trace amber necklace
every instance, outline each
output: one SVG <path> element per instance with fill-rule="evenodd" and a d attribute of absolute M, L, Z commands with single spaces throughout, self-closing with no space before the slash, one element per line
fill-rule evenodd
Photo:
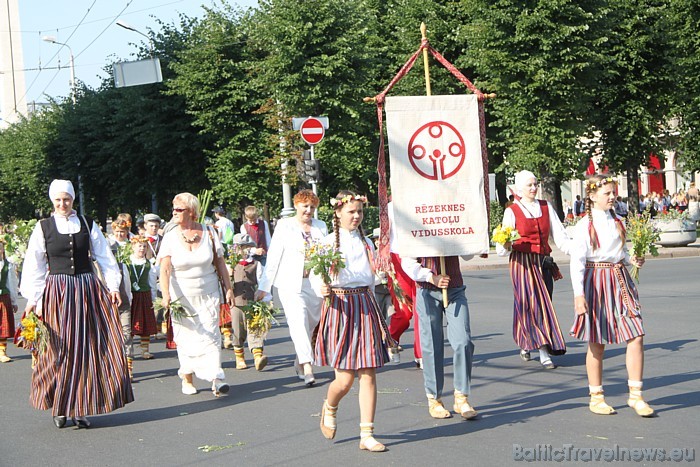
<path fill-rule="evenodd" d="M 190 244 L 197 242 L 200 238 L 200 234 L 196 233 L 190 238 L 188 238 L 185 234 L 185 233 L 181 226 L 180 229 L 181 236 L 185 243 Z"/>

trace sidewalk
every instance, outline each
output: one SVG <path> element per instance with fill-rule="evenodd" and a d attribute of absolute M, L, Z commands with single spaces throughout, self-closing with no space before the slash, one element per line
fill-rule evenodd
<path fill-rule="evenodd" d="M 466 262 L 461 260 L 461 267 L 462 271 L 474 270 L 495 269 L 508 268 L 508 256 L 500 257 L 496 254 L 493 248 L 487 259 L 478 257 Z M 700 256 L 700 239 L 684 247 L 658 247 L 659 256 L 655 257 L 647 256 L 646 259 L 654 259 L 687 257 Z M 569 257 L 553 246 L 552 255 L 556 263 L 560 266 L 564 264 L 569 264 Z"/>

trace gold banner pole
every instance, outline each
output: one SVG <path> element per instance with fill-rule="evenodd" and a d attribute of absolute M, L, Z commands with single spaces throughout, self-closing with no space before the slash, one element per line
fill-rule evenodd
<path fill-rule="evenodd" d="M 427 48 L 424 48 L 422 52 L 423 56 L 424 69 L 426 88 L 426 96 L 432 96 L 429 69 L 429 57 Z M 444 308 L 447 308 L 449 304 L 447 289 L 443 287 L 442 292 Z M 446 272 L 445 258 L 441 256 L 439 259 L 440 269 L 440 274 L 444 275 Z M 427 39 L 426 26 L 424 22 L 422 22 L 420 28 L 422 39 L 423 41 Z"/>

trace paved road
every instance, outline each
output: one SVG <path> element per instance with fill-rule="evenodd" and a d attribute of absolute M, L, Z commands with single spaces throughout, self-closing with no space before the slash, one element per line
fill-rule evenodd
<path fill-rule="evenodd" d="M 174 351 L 165 350 L 162 341 L 154 345 L 155 361 L 135 360 L 135 402 L 114 413 L 92 418 L 92 429 L 54 428 L 49 413 L 34 410 L 28 405 L 29 357 L 11 346 L 12 363 L 0 365 L 0 465 L 114 466 L 119 465 L 252 465 L 424 465 L 428 464 L 494 466 L 523 464 L 513 462 L 514 443 L 528 449 L 546 443 L 557 449 L 568 443 L 581 448 L 692 448 L 700 454 L 698 342 L 700 333 L 698 272 L 700 260 L 696 258 L 650 260 L 642 271 L 641 297 L 647 333 L 645 395 L 660 414 L 656 419 L 641 419 L 625 406 L 626 384 L 623 347 L 610 347 L 605 362 L 605 383 L 609 402 L 620 410 L 616 416 L 603 417 L 588 413 L 584 363 L 585 345 L 570 340 L 568 354 L 557 359 L 558 370 L 544 372 L 536 361 L 523 364 L 517 356 L 511 337 L 512 297 L 506 268 L 465 271 L 476 343 L 476 353 L 471 400 L 480 412 L 480 419 L 467 422 L 459 419 L 433 420 L 428 416 L 421 375 L 411 364 L 410 335 L 404 340 L 403 364 L 386 366 L 378 375 L 377 435 L 391 450 L 380 455 L 358 451 L 359 417 L 356 386 L 340 405 L 338 435 L 335 441 L 324 440 L 318 428 L 320 406 L 332 374 L 327 368 L 317 371 L 319 385 L 307 390 L 292 372 L 293 350 L 285 325 L 273 330 L 266 349 L 271 361 L 266 371 L 235 371 L 231 351 L 226 351 L 224 367 L 233 391 L 226 397 L 214 399 L 203 381 L 195 382 L 201 393 L 194 396 L 181 395 Z M 572 321 L 571 284 L 563 280 L 556 285 L 555 302 L 563 328 L 568 329 Z M 450 365 L 446 385 L 451 390 Z M 205 453 L 201 446 L 216 447 Z M 602 465 L 593 461 L 582 465 Z"/>

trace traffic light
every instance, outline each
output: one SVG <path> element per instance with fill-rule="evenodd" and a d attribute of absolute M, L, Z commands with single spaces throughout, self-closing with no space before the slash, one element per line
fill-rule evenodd
<path fill-rule="evenodd" d="M 303 161 L 304 165 L 304 176 L 308 179 L 310 183 L 320 183 L 320 164 L 319 160 L 310 160 L 306 159 Z"/>

